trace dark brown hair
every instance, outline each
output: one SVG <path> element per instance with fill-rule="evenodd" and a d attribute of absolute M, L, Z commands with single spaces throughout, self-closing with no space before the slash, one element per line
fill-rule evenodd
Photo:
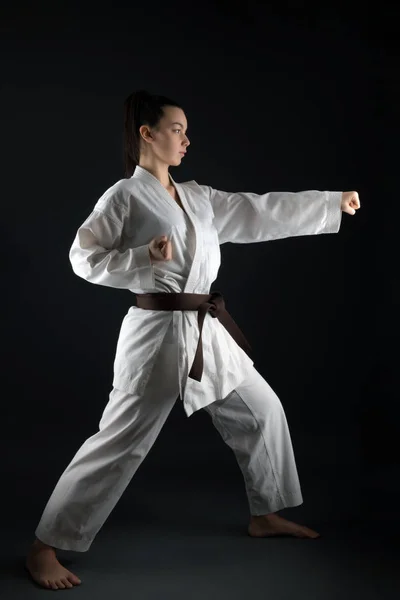
<path fill-rule="evenodd" d="M 143 125 L 147 125 L 150 127 L 156 127 L 161 119 L 164 115 L 163 106 L 173 106 L 182 108 L 178 103 L 164 96 L 158 95 L 152 95 L 144 90 L 138 90 L 127 97 L 124 103 L 124 150 L 125 178 L 131 177 L 140 159 L 140 135 L 139 128 Z"/>

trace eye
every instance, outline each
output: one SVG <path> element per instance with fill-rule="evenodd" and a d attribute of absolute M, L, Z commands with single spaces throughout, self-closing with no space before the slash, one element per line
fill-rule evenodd
<path fill-rule="evenodd" d="M 174 132 L 179 131 L 180 133 L 181 129 L 175 129 Z"/>

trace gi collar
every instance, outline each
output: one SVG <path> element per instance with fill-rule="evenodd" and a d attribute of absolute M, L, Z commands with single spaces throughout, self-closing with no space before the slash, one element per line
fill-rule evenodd
<path fill-rule="evenodd" d="M 154 182 L 152 183 L 156 182 L 161 185 L 162 185 L 160 181 L 152 174 L 149 171 L 138 165 L 137 165 L 133 174 L 132 177 L 138 178 L 150 182 L 148 183 Z M 169 178 L 172 185 L 176 185 L 170 173 L 169 174 Z"/>

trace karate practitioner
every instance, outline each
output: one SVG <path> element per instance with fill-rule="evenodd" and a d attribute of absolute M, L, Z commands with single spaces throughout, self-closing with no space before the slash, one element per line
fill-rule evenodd
<path fill-rule="evenodd" d="M 189 147 L 187 118 L 181 106 L 170 99 L 140 91 L 129 96 L 125 102 L 125 145 L 126 177 L 118 181 L 103 194 L 77 232 L 69 256 L 74 272 L 88 282 L 128 290 L 136 295 L 137 305 L 130 308 L 123 319 L 115 355 L 113 385 L 96 433 L 85 441 L 61 476 L 44 510 L 26 561 L 26 566 L 32 577 L 41 586 L 54 589 L 70 588 L 82 581 L 57 561 L 56 548 L 86 552 L 155 441 L 177 399 L 181 402 L 188 417 L 201 408 L 206 410 L 223 439 L 233 451 L 243 476 L 250 509 L 249 536 L 268 537 L 280 534 L 306 538 L 320 537 L 317 532 L 276 515 L 277 511 L 302 504 L 303 500 L 286 417 L 279 398 L 254 367 L 248 342 L 227 311 L 221 294 L 210 291 L 220 265 L 220 243 L 253 243 L 296 236 L 339 232 L 342 211 L 354 215 L 360 204 L 357 192 L 321 191 L 250 193 L 229 193 L 192 181 L 177 184 L 169 173 L 169 167 L 178 167 Z"/>

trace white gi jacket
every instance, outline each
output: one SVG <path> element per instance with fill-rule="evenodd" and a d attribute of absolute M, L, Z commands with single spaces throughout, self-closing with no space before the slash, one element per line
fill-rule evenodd
<path fill-rule="evenodd" d="M 69 253 L 73 271 L 88 282 L 116 288 L 125 288 L 134 293 L 163 292 L 179 292 L 208 294 L 217 276 L 220 264 L 220 243 L 252 243 L 296 236 L 339 232 L 341 220 L 341 191 L 271 192 L 259 195 L 251 192 L 228 193 L 191 181 L 178 184 L 171 177 L 188 217 L 156 177 L 138 165 L 131 178 L 119 180 L 100 197 L 90 214 L 79 228 Z M 178 372 L 170 375 L 179 378 L 180 396 L 187 416 L 218 399 L 223 398 L 241 382 L 253 368 L 253 361 L 236 343 L 219 320 L 206 313 L 202 336 L 204 365 L 201 383 L 188 377 L 199 339 L 197 311 L 156 311 L 131 306 L 122 322 L 115 355 L 113 386 L 131 393 L 143 393 L 162 344 L 170 344 L 171 352 L 178 352 Z M 148 246 L 152 238 L 164 234 L 172 241 L 172 260 L 151 263 Z"/>

